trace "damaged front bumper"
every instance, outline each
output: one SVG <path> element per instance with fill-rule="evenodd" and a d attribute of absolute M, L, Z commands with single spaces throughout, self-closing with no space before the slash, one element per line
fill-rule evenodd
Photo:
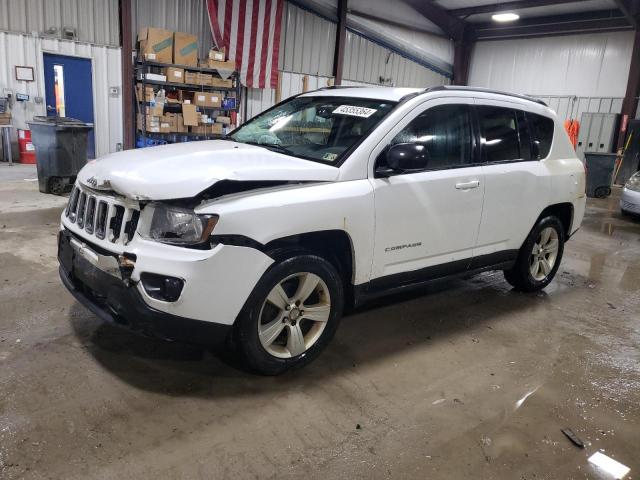
<path fill-rule="evenodd" d="M 248 294 L 255 284 L 248 285 L 240 280 L 235 298 L 230 298 L 229 291 L 233 290 L 234 280 L 242 279 L 242 269 L 230 272 L 216 271 L 215 266 L 225 265 L 229 256 L 233 260 L 236 255 L 229 255 L 229 249 L 242 248 L 221 246 L 216 250 L 209 251 L 208 256 L 193 262 L 184 261 L 181 269 L 174 268 L 179 257 L 156 258 L 153 254 L 145 256 L 137 248 L 131 256 L 138 259 L 133 263 L 117 259 L 118 255 L 87 243 L 63 227 L 59 234 L 58 243 L 59 272 L 63 283 L 77 300 L 104 321 L 145 334 L 167 339 L 214 346 L 226 337 Z M 184 287 L 177 302 L 164 302 L 150 297 L 141 284 L 140 277 L 145 272 L 177 275 L 184 280 Z M 254 273 L 256 284 L 266 266 L 260 265 Z M 207 318 L 198 318 L 188 312 L 198 313 L 208 311 Z M 221 283 L 225 283 L 227 288 L 215 288 Z M 208 277 L 209 281 L 203 284 L 202 279 Z M 202 291 L 209 291 L 208 295 L 202 295 Z"/>

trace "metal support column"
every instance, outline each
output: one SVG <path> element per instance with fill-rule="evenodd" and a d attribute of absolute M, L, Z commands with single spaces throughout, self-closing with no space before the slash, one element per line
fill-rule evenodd
<path fill-rule="evenodd" d="M 123 127 L 123 149 L 134 149 L 135 142 L 134 119 L 134 91 L 133 93 L 134 71 L 132 61 L 132 50 L 133 44 L 132 27 L 132 9 L 131 0 L 119 0 L 119 13 L 120 33 L 122 76 Z"/>
<path fill-rule="evenodd" d="M 461 34 L 458 39 L 454 39 L 454 54 L 453 77 L 453 84 L 462 86 L 467 85 L 472 51 L 473 50 L 474 40 L 473 30 L 471 26 L 465 25 Z"/>
<path fill-rule="evenodd" d="M 622 106 L 620 128 L 618 139 L 618 149 L 623 148 L 626 136 L 626 131 L 629 120 L 634 120 L 638 105 L 638 98 L 640 94 L 640 30 L 635 30 L 634 43 L 631 57 L 631 61 L 626 91 Z"/>
<path fill-rule="evenodd" d="M 336 37 L 334 59 L 333 70 L 333 74 L 335 78 L 334 84 L 339 86 L 342 82 L 344 59 L 344 53 L 346 41 L 346 32 L 347 0 L 338 0 L 338 22 L 336 32 Z"/>

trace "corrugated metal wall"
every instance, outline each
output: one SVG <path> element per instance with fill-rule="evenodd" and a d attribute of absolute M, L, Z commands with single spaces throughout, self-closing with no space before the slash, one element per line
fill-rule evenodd
<path fill-rule="evenodd" d="M 332 76 L 333 54 L 335 47 L 336 24 L 310 12 L 287 2 L 284 9 L 283 28 L 280 55 L 280 69 L 286 72 L 301 73 L 317 76 Z M 432 86 L 449 83 L 447 78 L 380 45 L 352 31 L 348 31 L 345 52 L 344 79 L 373 84 L 393 84 L 399 86 Z M 381 82 L 380 77 L 389 80 Z"/>
<path fill-rule="evenodd" d="M 333 77 L 308 75 L 300 73 L 284 72 L 280 72 L 281 78 L 280 82 L 281 88 L 281 100 L 285 99 L 303 92 L 303 79 L 306 75 L 308 79 L 307 90 L 314 90 L 331 85 L 329 84 Z M 247 89 L 247 114 L 246 119 L 249 119 L 275 104 L 275 89 Z"/>
<path fill-rule="evenodd" d="M 0 30 L 12 32 L 31 34 L 35 32 L 41 34 L 51 27 L 56 27 L 59 33 L 62 27 L 71 27 L 76 29 L 78 41 L 104 45 L 118 46 L 119 40 L 118 0 L 0 0 Z"/>
<path fill-rule="evenodd" d="M 186 32 L 198 36 L 199 53 L 201 57 L 205 56 L 212 44 L 211 31 L 203 0 L 132 0 L 134 32 L 135 37 L 140 28 L 149 26 L 163 28 L 174 31 Z"/>
<path fill-rule="evenodd" d="M 402 87 L 425 87 L 449 84 L 448 78 L 379 45 L 364 37 L 349 31 L 345 48 L 344 69 L 344 79 L 372 84 L 391 85 Z"/>
<path fill-rule="evenodd" d="M 286 2 L 285 1 L 281 37 L 279 68 L 283 71 L 323 76 L 332 76 L 333 60 L 335 46 L 336 24 L 326 20 L 317 15 Z"/>
<path fill-rule="evenodd" d="M 625 93 L 633 45 L 633 31 L 548 37 L 535 39 L 478 42 L 475 47 L 470 68 L 469 83 L 471 85 L 542 96 L 623 97 Z"/>
<path fill-rule="evenodd" d="M 15 93 L 26 93 L 31 97 L 29 102 L 15 102 L 12 108 L 13 125 L 18 128 L 26 128 L 26 122 L 31 120 L 34 115 L 46 115 L 44 102 L 39 104 L 34 103 L 36 97 L 44 97 L 43 52 L 47 52 L 88 58 L 92 59 L 93 77 L 93 92 L 96 154 L 100 156 L 116 150 L 116 145 L 122 142 L 122 100 L 120 96 L 114 97 L 109 96 L 109 87 L 121 87 L 121 49 L 117 48 L 35 37 L 19 34 L 0 32 L 0 64 L 5 66 L 0 72 L 0 86 L 9 88 Z M 15 80 L 14 65 L 34 66 L 35 82 L 19 82 Z"/>
<path fill-rule="evenodd" d="M 333 54 L 335 43 L 336 24 L 310 12 L 287 2 L 284 11 L 280 52 L 281 98 L 284 99 L 302 92 L 302 78 L 308 75 L 308 90 L 327 86 L 327 81 L 332 78 Z M 344 72 L 344 84 L 349 85 L 367 84 L 424 87 L 449 84 L 448 78 L 418 64 L 352 31 L 348 31 L 345 49 Z M 247 94 L 246 120 L 275 104 L 275 90 L 248 89 Z"/>
<path fill-rule="evenodd" d="M 537 96 L 542 100 L 557 113 L 560 118 L 567 119 L 571 118 L 580 120 L 583 113 L 587 112 L 600 113 L 621 113 L 622 107 L 623 97 L 582 97 L 560 96 Z"/>

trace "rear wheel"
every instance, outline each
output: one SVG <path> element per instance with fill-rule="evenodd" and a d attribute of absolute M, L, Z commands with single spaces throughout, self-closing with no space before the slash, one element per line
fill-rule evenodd
<path fill-rule="evenodd" d="M 329 262 L 318 256 L 307 254 L 294 254 L 294 256 L 278 261 L 267 271 L 250 296 L 236 322 L 238 345 L 251 369 L 263 374 L 273 375 L 307 364 L 317 356 L 332 338 L 337 328 L 343 307 L 343 288 L 339 274 Z"/>
<path fill-rule="evenodd" d="M 563 252 L 564 244 L 564 228 L 558 217 L 550 216 L 540 220 L 533 229 L 520 250 L 516 263 L 512 269 L 504 272 L 506 280 L 515 288 L 522 291 L 531 292 L 543 289 L 552 281 L 559 267 Z"/>

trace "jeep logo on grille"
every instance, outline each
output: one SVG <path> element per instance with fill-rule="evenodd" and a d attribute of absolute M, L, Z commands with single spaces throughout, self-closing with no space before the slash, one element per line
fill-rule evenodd
<path fill-rule="evenodd" d="M 97 187 L 98 183 L 98 180 L 93 176 L 86 180 L 87 183 L 94 187 Z"/>

